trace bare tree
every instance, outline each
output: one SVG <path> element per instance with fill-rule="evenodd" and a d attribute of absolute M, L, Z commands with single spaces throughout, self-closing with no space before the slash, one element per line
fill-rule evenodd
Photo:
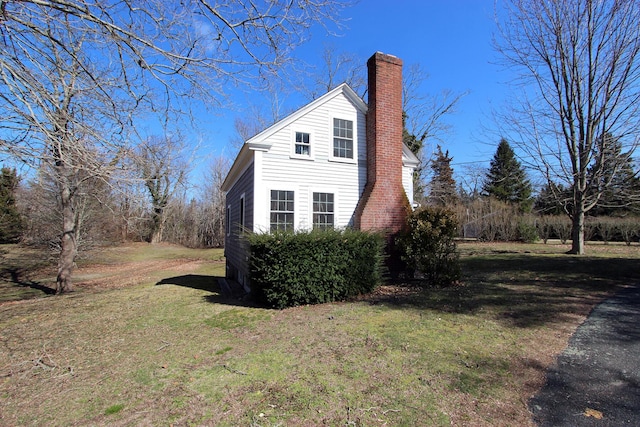
<path fill-rule="evenodd" d="M 334 45 L 328 44 L 324 47 L 320 62 L 316 66 L 312 67 L 306 72 L 300 74 L 307 77 L 303 82 L 299 84 L 300 90 L 308 100 L 313 100 L 325 94 L 343 83 L 347 83 L 361 98 L 364 98 L 367 92 L 366 60 L 352 53 L 346 52 L 342 52 Z"/>
<path fill-rule="evenodd" d="M 519 141 L 519 146 L 529 163 L 546 177 L 550 188 L 557 188 L 556 183 L 564 183 L 571 193 L 571 199 L 563 205 L 572 222 L 572 254 L 584 254 L 585 214 L 597 204 L 603 192 L 594 185 L 604 175 L 602 153 L 608 152 L 607 147 L 598 147 L 598 139 L 611 134 L 623 141 L 625 157 L 636 149 L 639 140 L 640 76 L 639 60 L 640 44 L 640 2 L 617 0 L 602 1 L 588 0 L 511 0 L 506 3 L 505 21 L 499 25 L 499 39 L 496 44 L 507 64 L 521 71 L 519 83 L 523 83 L 523 100 L 500 120 Z"/>
<path fill-rule="evenodd" d="M 0 2 L 0 131 L 0 150 L 36 168 L 43 163 L 49 164 L 55 180 L 61 206 L 61 247 L 57 279 L 57 293 L 72 290 L 71 276 L 77 249 L 77 221 L 74 202 L 79 184 L 90 177 L 107 181 L 131 143 L 135 125 L 161 114 L 162 120 L 183 115 L 188 104 L 184 101 L 197 97 L 210 104 L 222 101 L 227 83 L 251 83 L 272 76 L 285 64 L 292 48 L 304 41 L 311 24 L 334 22 L 343 3 L 336 0 L 282 0 L 249 2 L 193 0 L 167 2 L 163 0 L 103 2 L 95 0 L 25 0 Z"/>
<path fill-rule="evenodd" d="M 222 247 L 224 243 L 226 219 L 225 195 L 221 188 L 224 180 L 231 166 L 230 160 L 220 155 L 212 160 L 205 174 L 201 197 L 203 208 L 203 214 L 200 221 L 199 232 L 203 246 L 210 247 Z"/>
<path fill-rule="evenodd" d="M 133 160 L 148 192 L 151 203 L 151 232 L 149 238 L 151 243 L 160 243 L 163 239 L 163 234 L 165 223 L 165 211 L 175 193 L 184 188 L 188 167 L 182 156 L 186 148 L 182 138 L 175 136 L 168 136 L 163 138 L 153 137 L 149 138 L 139 146 Z"/>
<path fill-rule="evenodd" d="M 464 202 L 472 202 L 480 196 L 484 179 L 487 173 L 487 168 L 474 163 L 461 164 L 462 173 L 457 174 L 457 180 L 459 184 L 459 191 Z"/>
<path fill-rule="evenodd" d="M 437 94 L 425 91 L 423 86 L 430 76 L 420 64 L 412 64 L 405 68 L 403 75 L 403 110 L 406 116 L 405 125 L 408 132 L 420 140 L 425 141 L 431 140 L 443 143 L 444 136 L 450 131 L 450 125 L 443 119 L 448 115 L 453 114 L 458 103 L 468 92 L 456 93 L 446 89 Z"/>
<path fill-rule="evenodd" d="M 437 94 L 425 90 L 424 85 L 429 75 L 420 64 L 412 64 L 405 68 L 403 75 L 403 104 L 405 135 L 405 142 L 419 159 L 421 163 L 414 173 L 414 189 L 416 190 L 415 199 L 419 201 L 423 201 L 429 173 L 428 166 L 433 159 L 436 144 L 445 142 L 445 136 L 450 132 L 450 127 L 445 118 L 449 115 L 454 114 L 457 104 L 467 93 L 454 93 L 449 90 L 444 90 Z"/>
<path fill-rule="evenodd" d="M 267 113 L 261 108 L 255 104 L 249 106 L 246 117 L 236 117 L 234 124 L 235 135 L 232 136 L 230 142 L 237 152 L 247 140 L 256 135 L 277 121 L 281 117 L 279 97 L 278 92 L 269 92 L 269 103 L 271 107 L 271 113 Z"/>

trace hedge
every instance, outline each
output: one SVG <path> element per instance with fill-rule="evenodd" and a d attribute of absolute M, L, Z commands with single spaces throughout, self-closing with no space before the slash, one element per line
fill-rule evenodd
<path fill-rule="evenodd" d="M 250 278 L 252 295 L 258 301 L 275 308 L 283 308 L 307 304 L 313 304 L 344 300 L 353 296 L 373 291 L 382 282 L 382 273 L 384 241 L 380 234 L 349 230 L 344 231 L 330 230 L 305 232 L 278 232 L 271 234 L 252 234 L 247 236 L 250 254 Z"/>

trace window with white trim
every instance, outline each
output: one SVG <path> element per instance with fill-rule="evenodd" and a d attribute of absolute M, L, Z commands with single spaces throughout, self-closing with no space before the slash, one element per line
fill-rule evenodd
<path fill-rule="evenodd" d="M 334 228 L 334 193 L 329 193 L 313 192 L 313 229 L 330 229 Z"/>
<path fill-rule="evenodd" d="M 339 158 L 352 159 L 354 158 L 354 148 L 353 125 L 353 121 L 335 118 L 333 120 L 333 157 Z"/>
<path fill-rule="evenodd" d="M 270 230 L 273 232 L 278 230 L 283 231 L 293 231 L 294 227 L 294 191 L 271 190 L 270 209 Z"/>
<path fill-rule="evenodd" d="M 240 198 L 239 214 L 239 218 L 240 232 L 244 232 L 245 222 L 245 197 L 243 193 Z"/>
<path fill-rule="evenodd" d="M 310 134 L 305 132 L 299 132 L 295 131 L 295 154 L 302 156 L 310 156 L 311 154 Z"/>

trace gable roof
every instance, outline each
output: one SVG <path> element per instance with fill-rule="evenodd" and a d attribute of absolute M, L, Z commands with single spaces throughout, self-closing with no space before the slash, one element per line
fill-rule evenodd
<path fill-rule="evenodd" d="M 318 98 L 314 100 L 247 140 L 243 145 L 239 153 L 229 171 L 221 187 L 221 191 L 228 191 L 232 186 L 252 163 L 254 151 L 268 151 L 271 147 L 269 139 L 272 135 L 294 122 L 309 112 L 339 95 L 343 95 L 360 111 L 365 115 L 368 109 L 367 105 L 350 87 L 346 82 L 342 84 Z M 407 146 L 403 144 L 403 164 L 407 166 L 414 167 L 418 166 L 419 160 L 410 150 Z"/>
<path fill-rule="evenodd" d="M 263 144 L 265 148 L 269 149 L 271 145 L 262 143 L 275 133 L 294 122 L 312 110 L 341 94 L 354 104 L 357 109 L 366 114 L 368 108 L 364 101 L 345 83 L 343 83 L 322 96 L 307 104 L 281 120 L 246 141 L 245 144 L 254 145 L 259 145 Z"/>
<path fill-rule="evenodd" d="M 253 161 L 253 151 L 268 151 L 271 147 L 271 143 L 267 141 L 274 134 L 314 109 L 339 95 L 344 95 L 348 100 L 352 102 L 357 109 L 364 113 L 367 111 L 367 104 L 345 83 L 342 84 L 318 98 L 314 100 L 247 140 L 242 147 L 221 187 L 222 191 L 228 191 L 232 185 L 242 174 Z"/>

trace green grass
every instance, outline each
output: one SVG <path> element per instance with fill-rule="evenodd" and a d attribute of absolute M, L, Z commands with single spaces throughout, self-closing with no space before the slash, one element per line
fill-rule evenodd
<path fill-rule="evenodd" d="M 119 412 L 123 409 L 124 409 L 124 404 L 117 404 L 109 407 L 105 410 L 105 415 L 110 415 L 115 414 Z"/>
<path fill-rule="evenodd" d="M 221 298 L 216 282 L 225 273 L 219 250 L 195 251 L 177 247 L 139 245 L 96 252 L 90 264 L 115 267 L 102 273 L 108 280 L 105 285 L 82 287 L 72 295 L 34 298 L 15 303 L 3 297 L 11 288 L 0 287 L 0 325 L 0 395 L 3 400 L 0 424 L 7 425 L 226 425 L 481 425 L 532 425 L 525 401 L 544 382 L 544 371 L 594 304 L 621 287 L 638 281 L 639 246 L 588 246 L 588 257 L 566 256 L 562 245 L 461 244 L 463 279 L 460 286 L 419 291 L 409 288 L 384 288 L 373 296 L 358 301 L 298 307 L 280 311 L 263 309 Z M 130 282 L 130 262 L 143 272 L 137 282 Z M 111 287 L 112 280 L 130 283 L 124 287 Z M 8 260 L 14 248 L 8 247 L 2 262 Z"/>

